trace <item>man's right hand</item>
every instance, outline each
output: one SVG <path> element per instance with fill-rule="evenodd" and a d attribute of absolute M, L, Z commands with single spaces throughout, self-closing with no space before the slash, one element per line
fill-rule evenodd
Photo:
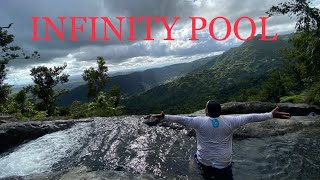
<path fill-rule="evenodd" d="M 159 114 L 151 114 L 144 118 L 147 119 L 151 117 L 158 118 L 158 119 L 162 119 L 166 116 L 165 115 L 163 111 Z"/>
<path fill-rule="evenodd" d="M 276 107 L 276 108 L 271 111 L 271 112 L 273 116 L 273 118 L 288 119 L 291 117 L 290 113 L 282 112 L 279 111 L 279 107 Z"/>

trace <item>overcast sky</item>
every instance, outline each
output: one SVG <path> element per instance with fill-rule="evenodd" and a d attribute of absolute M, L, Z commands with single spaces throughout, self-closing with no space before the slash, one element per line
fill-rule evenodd
<path fill-rule="evenodd" d="M 78 0 L 2 0 L 0 10 L 0 26 L 5 26 L 12 22 L 15 24 L 8 31 L 15 35 L 15 44 L 22 46 L 26 52 L 38 51 L 41 55 L 41 59 L 33 60 L 15 60 L 10 63 L 7 82 L 14 85 L 27 83 L 31 81 L 29 74 L 32 67 L 40 65 L 53 66 L 68 64 L 66 72 L 72 76 L 81 75 L 84 69 L 95 65 L 96 56 L 103 56 L 107 62 L 110 72 L 125 71 L 135 69 L 143 69 L 176 63 L 192 61 L 204 57 L 215 55 L 227 50 L 232 47 L 239 46 L 242 42 L 231 36 L 227 41 L 219 42 L 214 41 L 209 35 L 208 28 L 198 33 L 199 41 L 192 41 L 188 40 L 191 36 L 191 23 L 188 16 L 202 16 L 209 21 L 216 16 L 225 16 L 233 23 L 241 16 L 249 16 L 257 22 L 257 34 L 261 32 L 261 24 L 258 16 L 266 16 L 265 12 L 273 5 L 284 1 L 278 0 L 270 0 L 266 1 L 256 0 L 191 0 Z M 166 16 L 170 19 L 174 16 L 182 17 L 175 26 L 172 33 L 173 41 L 166 41 L 162 40 L 166 35 L 166 29 L 160 24 L 152 23 L 152 36 L 157 40 L 153 41 L 143 41 L 145 34 L 145 26 L 142 22 L 135 30 L 135 35 L 138 41 L 120 41 L 111 36 L 112 40 L 94 42 L 86 40 L 90 37 L 90 23 L 85 23 L 85 33 L 77 32 L 80 41 L 60 41 L 54 33 L 49 32 L 54 41 L 31 41 L 32 33 L 32 25 L 31 16 L 49 16 L 58 25 L 57 16 L 96 16 L 101 17 L 105 16 L 114 21 L 116 16 Z M 277 16 L 268 19 L 267 30 L 269 35 L 290 33 L 294 31 L 295 20 L 285 16 Z M 224 23 L 217 21 L 215 31 L 217 36 L 223 36 L 225 32 Z M 248 35 L 250 27 L 248 23 L 240 23 L 240 34 L 244 36 Z M 69 39 L 71 28 L 68 19 L 65 24 L 65 36 Z M 124 37 L 128 37 L 129 27 L 126 20 L 123 26 Z M 39 22 L 39 36 L 43 38 L 44 28 L 44 22 Z M 97 23 L 97 34 L 101 35 L 103 28 L 102 22 Z M 319 7 L 319 1 L 315 1 L 314 5 Z"/>

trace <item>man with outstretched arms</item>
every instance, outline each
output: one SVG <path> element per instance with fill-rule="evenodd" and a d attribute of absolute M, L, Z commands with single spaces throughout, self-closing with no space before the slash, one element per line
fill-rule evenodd
<path fill-rule="evenodd" d="M 261 113 L 241 115 L 229 115 L 221 116 L 221 105 L 214 101 L 208 101 L 205 108 L 206 116 L 204 117 L 188 117 L 172 115 L 167 115 L 163 113 L 151 115 L 151 117 L 161 119 L 165 121 L 182 124 L 192 128 L 196 131 L 197 143 L 197 151 L 194 156 L 200 169 L 202 170 L 205 177 L 214 177 L 217 179 L 233 179 L 231 165 L 232 167 L 232 140 L 233 134 L 239 127 L 248 123 L 264 121 L 273 118 L 278 118 L 285 119 L 290 118 L 290 114 L 285 112 L 279 112 L 279 108 L 277 107 L 269 113 Z"/>

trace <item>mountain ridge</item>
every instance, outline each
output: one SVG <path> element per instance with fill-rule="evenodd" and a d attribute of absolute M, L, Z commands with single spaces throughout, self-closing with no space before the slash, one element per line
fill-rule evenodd
<path fill-rule="evenodd" d="M 169 113 L 190 113 L 202 108 L 207 100 L 211 99 L 215 99 L 221 102 L 232 101 L 243 89 L 247 89 L 261 84 L 269 72 L 281 67 L 285 63 L 280 52 L 281 48 L 288 46 L 288 37 L 292 34 L 279 36 L 278 41 L 259 41 L 259 36 L 255 36 L 252 40 L 245 42 L 238 47 L 229 50 L 217 57 L 214 61 L 210 61 L 201 68 L 167 84 L 158 86 L 151 89 L 140 95 L 125 100 L 124 104 L 128 114 L 136 114 L 157 113 L 162 110 L 165 110 Z"/>
<path fill-rule="evenodd" d="M 141 93 L 155 86 L 163 84 L 171 81 L 174 79 L 181 77 L 190 72 L 204 65 L 208 62 L 213 60 L 217 56 L 213 56 L 209 57 L 203 58 L 190 62 L 186 63 L 181 63 L 167 66 L 159 68 L 154 68 L 122 75 L 112 76 L 109 81 L 107 85 L 106 90 L 115 85 L 118 85 L 120 88 L 122 97 L 129 97 L 129 96 Z M 85 102 L 89 101 L 86 96 L 87 92 L 87 86 L 84 84 L 77 87 L 73 88 L 67 93 L 59 97 L 58 105 L 62 106 L 66 106 L 71 105 L 73 101 L 77 100 Z"/>

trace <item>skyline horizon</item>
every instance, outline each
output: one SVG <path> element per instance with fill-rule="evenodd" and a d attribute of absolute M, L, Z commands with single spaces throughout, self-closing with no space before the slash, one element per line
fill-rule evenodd
<path fill-rule="evenodd" d="M 196 54 L 198 55 L 192 57 L 191 60 L 182 60 L 187 57 L 183 56 L 179 57 L 177 57 L 177 59 L 172 62 L 172 61 L 156 64 L 142 64 L 142 66 L 140 66 L 132 68 L 125 68 L 121 69 L 111 70 L 109 66 L 108 67 L 108 73 L 112 76 L 117 76 L 118 74 L 123 75 L 132 73 L 137 72 L 141 72 L 150 69 L 156 68 L 160 68 L 177 64 L 189 63 L 194 61 L 201 60 L 201 59 L 215 56 L 220 55 L 229 50 L 232 48 L 241 46 L 242 44 L 246 42 L 247 41 L 243 41 L 243 42 L 238 44 L 235 46 L 229 48 L 224 51 L 219 51 L 211 53 L 201 54 Z M 12 79 L 12 75 L 15 76 L 11 73 L 5 81 L 7 83 L 11 85 L 16 86 L 19 88 L 22 86 L 33 84 L 31 77 L 30 75 L 28 81 L 18 82 L 18 80 L 11 80 L 10 82 L 9 78 Z M 70 75 L 70 81 L 73 77 L 77 77 L 73 79 L 77 79 L 81 78 L 82 73 L 76 73 L 78 74 L 74 74 Z M 282 33 L 279 33 L 279 36 L 285 36 L 291 34 L 295 32 L 286 32 Z M 96 67 L 96 62 L 94 61 L 92 65 L 94 65 L 91 67 Z M 32 67 L 37 67 L 35 66 L 31 66 L 30 69 L 25 69 L 30 71 Z M 254 36 L 256 37 L 261 35 L 262 34 L 258 34 Z M 39 66 L 44 66 L 44 64 L 40 65 L 36 65 Z M 69 82 L 66 83 L 72 83 L 71 81 Z M 65 62 L 63 62 L 67 64 L 69 63 Z M 47 66 L 50 67 L 54 67 L 52 66 Z M 267 37 L 271 37 L 269 36 L 267 35 Z M 59 65 L 63 65 L 63 63 Z M 10 68 L 9 66 L 9 70 L 10 72 Z M 106 62 L 108 62 L 107 59 Z"/>
<path fill-rule="evenodd" d="M 3 18 L 0 25 L 14 24 L 9 30 L 10 34 L 15 35 L 14 44 L 23 48 L 25 52 L 39 51 L 41 59 L 15 60 L 9 62 L 6 82 L 10 84 L 24 84 L 31 81 L 30 72 L 31 68 L 37 66 L 45 66 L 50 67 L 63 65 L 66 61 L 67 67 L 64 72 L 72 76 L 81 74 L 82 71 L 94 65 L 97 56 L 104 57 L 109 68 L 109 71 L 113 73 L 118 72 L 140 70 L 174 64 L 188 62 L 212 55 L 212 53 L 226 51 L 243 43 L 232 34 L 228 40 L 221 42 L 214 41 L 207 29 L 203 31 L 199 31 L 197 35 L 200 40 L 196 41 L 191 41 L 187 40 L 191 33 L 192 29 L 187 18 L 181 18 L 172 31 L 172 36 L 176 39 L 173 41 L 141 41 L 131 42 L 127 41 L 89 42 L 85 40 L 89 32 L 79 33 L 79 41 L 74 42 L 54 40 L 49 43 L 42 41 L 31 41 L 32 31 L 32 25 L 29 18 L 33 16 L 39 16 L 56 17 L 60 15 L 69 16 L 77 15 L 86 17 L 93 16 L 101 17 L 102 16 L 110 17 L 125 16 L 166 16 L 170 17 L 177 16 L 183 17 L 198 16 L 208 19 L 218 16 L 223 16 L 229 19 L 232 24 L 236 21 L 238 17 L 246 16 L 251 17 L 256 20 L 258 17 L 266 15 L 266 11 L 273 5 L 277 4 L 283 0 L 274 0 L 263 3 L 256 1 L 246 0 L 236 6 L 236 0 L 232 0 L 227 2 L 220 2 L 203 0 L 191 1 L 184 1 L 146 2 L 143 0 L 137 0 L 134 2 L 128 2 L 124 0 L 113 1 L 101 0 L 90 2 L 83 0 L 65 2 L 60 0 L 54 2 L 31 0 L 38 3 L 33 3 L 15 0 L 4 1 L 0 13 Z M 295 17 L 279 16 L 269 17 L 267 32 L 270 37 L 276 34 L 282 35 L 294 32 L 295 26 Z M 151 26 L 152 30 L 152 34 L 155 39 L 163 39 L 167 34 L 166 28 L 155 23 Z M 239 25 L 239 30 L 241 37 L 248 37 L 251 28 L 250 22 L 242 21 Z M 218 19 L 214 34 L 218 37 L 224 37 L 226 31 L 224 22 Z M 137 26 L 136 32 L 136 37 L 140 39 L 145 36 L 145 26 L 141 27 Z M 72 29 L 68 28 L 71 25 L 66 22 L 65 27 L 65 33 L 70 33 Z M 313 1 L 314 7 L 320 7 L 320 2 Z M 255 34 L 262 34 L 261 29 L 258 28 Z M 255 22 L 258 27 L 261 27 L 261 21 Z M 123 31 L 124 35 L 128 35 L 130 31 Z M 97 29 L 97 35 L 104 32 Z M 44 31 L 39 31 L 39 35 L 43 36 Z M 103 23 L 99 23 L 96 27 L 102 27 Z M 39 27 L 44 25 L 43 22 L 39 22 Z M 52 30 L 48 32 L 55 37 Z"/>

